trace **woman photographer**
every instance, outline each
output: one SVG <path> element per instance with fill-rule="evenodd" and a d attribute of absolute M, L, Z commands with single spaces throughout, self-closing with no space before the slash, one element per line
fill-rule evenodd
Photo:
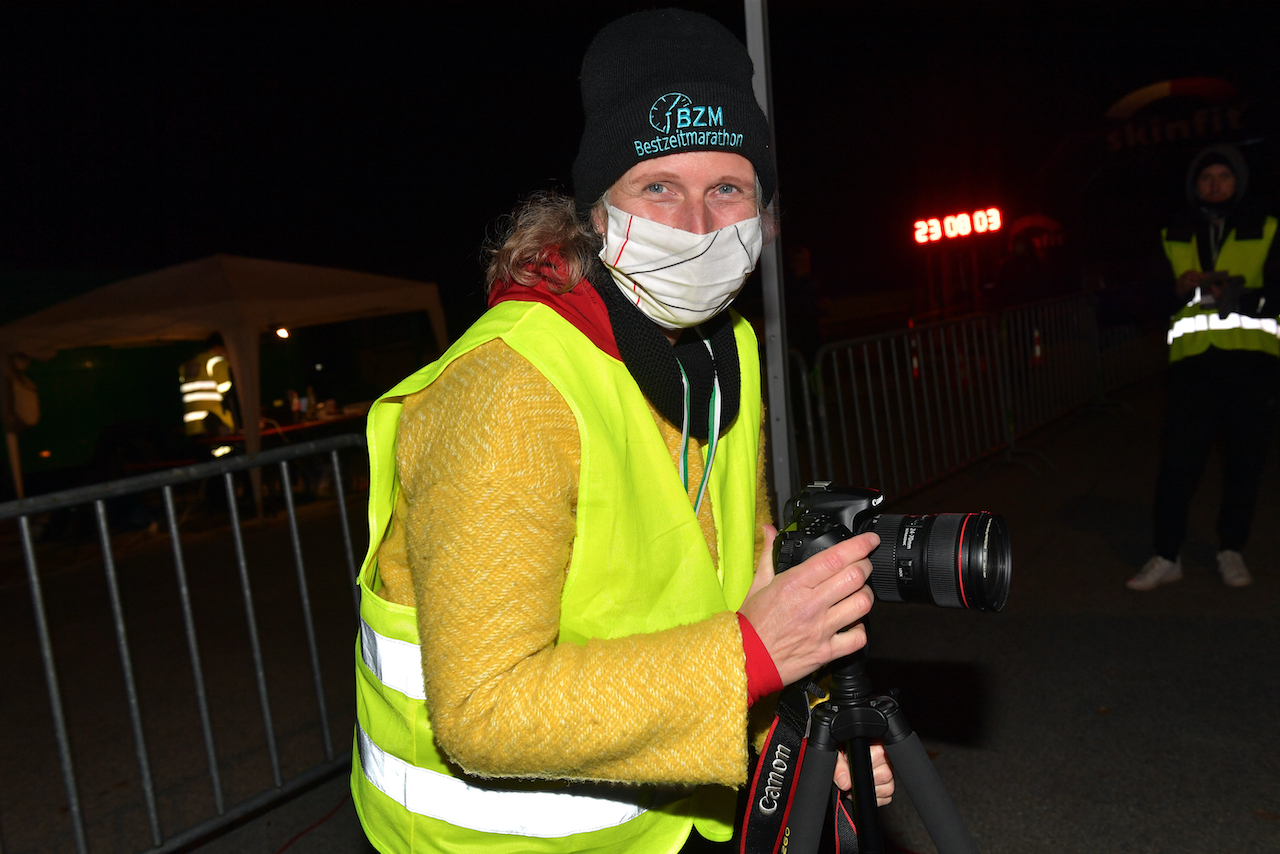
<path fill-rule="evenodd" d="M 700 14 L 663 9 L 626 16 L 597 33 L 583 61 L 581 79 L 586 125 L 573 171 L 576 199 L 537 198 L 518 210 L 488 269 L 490 309 L 440 358 L 380 398 L 369 415 L 371 549 L 364 565 L 353 795 L 369 840 L 381 851 L 675 851 L 695 828 L 708 841 L 731 838 L 737 788 L 747 782 L 750 704 L 866 643 L 860 621 L 872 604 L 867 556 L 879 541 L 870 533 L 842 543 L 774 578 L 765 477 L 758 348 L 749 324 L 726 308 L 750 273 L 772 226 L 764 210 L 776 187 L 765 119 L 753 96 L 749 55 L 726 28 Z M 887 802 L 893 783 L 881 753 L 876 755 L 877 794 Z"/>

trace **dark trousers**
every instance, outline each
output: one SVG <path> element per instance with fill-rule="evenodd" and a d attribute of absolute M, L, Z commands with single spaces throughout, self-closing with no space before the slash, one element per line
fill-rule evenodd
<path fill-rule="evenodd" d="M 1241 550 L 1247 540 L 1256 504 L 1256 497 L 1268 447 L 1275 433 L 1277 418 L 1277 390 L 1280 377 L 1280 359 L 1253 351 L 1227 351 L 1211 348 L 1202 354 L 1180 360 L 1169 367 L 1166 380 L 1166 407 L 1154 511 L 1154 544 L 1156 553 L 1175 561 L 1185 539 L 1190 503 L 1204 469 L 1212 446 L 1217 441 L 1223 469 L 1223 494 L 1216 526 L 1220 549 Z"/>

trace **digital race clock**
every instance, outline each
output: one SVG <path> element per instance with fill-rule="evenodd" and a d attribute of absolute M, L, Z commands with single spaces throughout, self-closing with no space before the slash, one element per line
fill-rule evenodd
<path fill-rule="evenodd" d="M 1001 227 L 1001 215 L 999 209 L 993 207 L 968 213 L 962 213 L 939 218 L 920 219 L 914 223 L 914 240 L 921 244 L 938 241 L 944 238 L 954 238 L 996 231 Z"/>

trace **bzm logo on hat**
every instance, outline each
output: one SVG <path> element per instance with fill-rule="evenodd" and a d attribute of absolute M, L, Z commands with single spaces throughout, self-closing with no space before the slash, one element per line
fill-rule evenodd
<path fill-rule="evenodd" d="M 654 102 L 650 109 L 649 120 L 651 126 L 661 134 L 669 134 L 674 129 L 706 127 L 724 127 L 723 107 L 694 106 L 690 97 L 680 92 L 672 92 L 663 95 Z"/>

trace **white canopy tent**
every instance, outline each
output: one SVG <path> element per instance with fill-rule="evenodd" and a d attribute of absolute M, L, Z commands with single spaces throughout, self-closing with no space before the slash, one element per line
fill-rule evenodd
<path fill-rule="evenodd" d="M 222 334 L 234 375 L 247 453 L 261 450 L 260 413 L 259 334 L 282 327 L 297 328 L 360 318 L 427 311 L 441 353 L 447 346 L 445 320 L 436 285 L 381 275 L 218 254 L 117 282 L 58 304 L 0 328 L 0 364 L 8 365 L 16 354 L 47 360 L 60 350 L 93 346 L 131 346 L 204 339 L 214 332 Z M 10 461 L 18 496 L 23 496 L 16 432 L 7 425 Z"/>

